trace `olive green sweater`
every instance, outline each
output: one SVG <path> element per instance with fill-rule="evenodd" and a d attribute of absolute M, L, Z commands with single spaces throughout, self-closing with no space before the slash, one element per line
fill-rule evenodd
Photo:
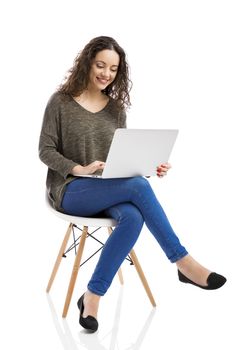
<path fill-rule="evenodd" d="M 114 133 L 117 127 L 122 128 L 126 127 L 126 115 L 125 111 L 120 111 L 117 107 L 116 101 L 110 98 L 109 102 L 101 111 L 94 113 L 88 111 L 75 101 L 71 96 L 56 92 L 51 97 L 46 107 L 40 136 L 39 147 L 39 157 L 48 167 L 46 184 L 49 196 L 55 209 L 62 211 L 61 204 L 66 185 L 75 178 L 71 173 L 74 166 L 79 165 L 85 166 L 96 160 L 105 162 Z"/>

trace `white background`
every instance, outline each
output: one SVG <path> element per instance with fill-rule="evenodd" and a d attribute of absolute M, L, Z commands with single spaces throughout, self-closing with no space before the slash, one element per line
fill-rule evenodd
<path fill-rule="evenodd" d="M 78 1 L 73 0 L 9 1 L 0 4 L 1 62 L 0 69 L 1 85 L 1 136 L 0 140 L 1 158 L 1 305 L 0 312 L 2 349 L 49 349 L 167 349 L 171 347 L 179 349 L 232 349 L 232 238 L 232 153 L 233 147 L 231 122 L 233 109 L 232 99 L 233 87 L 233 1 L 184 0 L 146 1 Z M 66 72 L 72 65 L 74 57 L 90 39 L 100 35 L 112 35 L 127 52 L 133 82 L 132 107 L 128 114 L 128 127 L 157 128 L 179 128 L 180 132 L 171 159 L 173 167 L 166 179 L 151 179 L 151 183 L 179 237 L 193 256 L 212 270 L 227 275 L 228 281 L 224 288 L 214 292 L 207 292 L 193 287 L 180 284 L 177 279 L 175 266 L 169 263 L 148 231 L 144 229 L 135 247 L 158 303 L 157 310 L 153 313 L 133 268 L 124 263 L 125 285 L 123 290 L 116 279 L 102 302 L 99 315 L 100 331 L 92 336 L 83 334 L 79 325 L 75 301 L 83 291 L 96 262 L 91 262 L 81 271 L 67 319 L 62 321 L 61 312 L 71 266 L 67 260 L 57 277 L 50 299 L 46 299 L 45 288 L 66 224 L 53 216 L 46 210 L 44 202 L 44 189 L 46 168 L 38 159 L 37 148 L 43 113 L 47 100 L 61 82 Z"/>

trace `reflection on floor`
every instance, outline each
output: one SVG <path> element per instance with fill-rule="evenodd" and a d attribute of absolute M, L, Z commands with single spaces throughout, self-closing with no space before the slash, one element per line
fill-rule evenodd
<path fill-rule="evenodd" d="M 115 309 L 115 313 L 112 328 L 108 333 L 100 337 L 98 332 L 91 334 L 85 332 L 85 330 L 81 330 L 80 332 L 76 332 L 75 337 L 72 333 L 67 320 L 59 318 L 56 312 L 51 296 L 48 293 L 47 299 L 53 321 L 55 327 L 60 340 L 64 350 L 79 350 L 81 345 L 83 349 L 108 350 L 118 349 L 118 333 L 120 326 L 121 313 L 122 309 L 123 291 L 123 287 L 120 287 L 117 302 Z M 131 345 L 124 350 L 131 350 L 140 349 L 143 343 L 143 341 L 149 329 L 156 310 L 153 307 L 148 316 L 145 320 L 139 333 L 135 335 L 135 339 L 134 344 Z M 103 345 L 108 342 L 108 346 Z"/>

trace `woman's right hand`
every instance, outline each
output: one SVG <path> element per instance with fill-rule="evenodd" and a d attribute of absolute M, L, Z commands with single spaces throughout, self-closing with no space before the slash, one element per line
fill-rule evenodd
<path fill-rule="evenodd" d="M 72 170 L 72 175 L 76 176 L 83 175 L 89 175 L 94 173 L 98 170 L 103 170 L 105 165 L 105 162 L 99 161 L 95 161 L 86 166 L 83 166 L 79 165 L 75 166 Z"/>

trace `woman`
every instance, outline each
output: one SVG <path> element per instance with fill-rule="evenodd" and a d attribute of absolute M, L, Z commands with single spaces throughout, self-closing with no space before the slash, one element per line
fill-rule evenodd
<path fill-rule="evenodd" d="M 88 284 L 87 290 L 78 301 L 78 306 L 80 310 L 80 323 L 84 328 L 94 331 L 98 328 L 97 314 L 100 297 L 106 293 L 119 267 L 134 245 L 141 231 L 144 221 L 158 242 L 169 260 L 177 265 L 179 278 L 181 282 L 189 283 L 204 289 L 218 289 L 226 282 L 226 278 L 207 269 L 192 258 L 181 244 L 173 230 L 148 181 L 142 177 L 110 179 L 87 178 L 78 176 L 90 174 L 103 170 L 108 152 L 115 129 L 126 127 L 126 109 L 130 104 L 129 92 L 131 83 L 129 79 L 128 67 L 124 51 L 115 40 L 109 37 L 101 36 L 90 41 L 76 58 L 66 80 L 52 96 L 49 101 L 46 108 L 40 137 L 39 152 L 40 158 L 48 167 L 47 184 L 48 194 L 56 209 L 71 215 L 84 216 L 92 216 L 101 212 L 114 219 L 119 223 L 106 243 L 93 274 Z M 170 164 L 162 164 L 156 170 L 157 176 L 161 177 L 165 176 L 170 168 Z M 114 256 L 111 251 L 117 252 Z"/>

